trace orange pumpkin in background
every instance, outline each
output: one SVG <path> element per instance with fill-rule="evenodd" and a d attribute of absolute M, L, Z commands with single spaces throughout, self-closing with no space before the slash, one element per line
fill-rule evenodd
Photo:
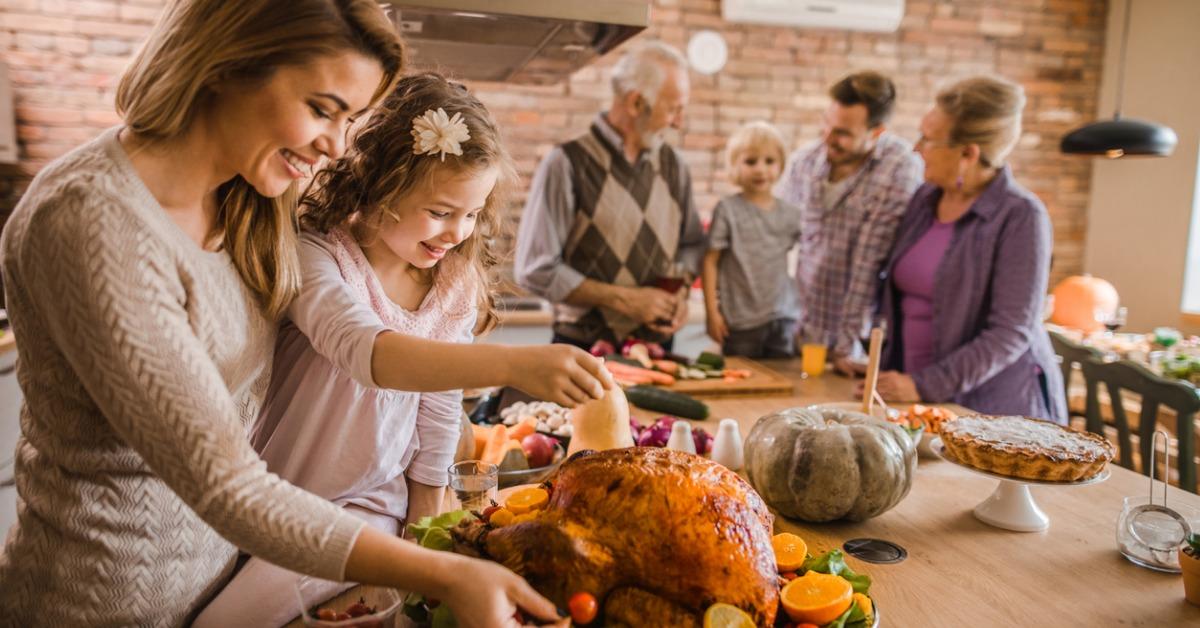
<path fill-rule="evenodd" d="M 1051 322 L 1066 327 L 1092 332 L 1103 330 L 1105 325 L 1096 320 L 1096 311 L 1114 312 L 1119 304 L 1119 296 L 1112 284 L 1102 279 L 1085 274 L 1066 278 L 1055 287 L 1052 293 L 1054 300 Z"/>

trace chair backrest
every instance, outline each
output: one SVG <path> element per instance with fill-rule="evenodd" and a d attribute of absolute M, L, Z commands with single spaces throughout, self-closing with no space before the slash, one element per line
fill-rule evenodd
<path fill-rule="evenodd" d="M 1100 360 L 1103 354 L 1098 350 L 1092 347 L 1074 342 L 1056 331 L 1048 331 L 1054 352 L 1059 356 L 1064 390 L 1064 398 L 1070 403 L 1070 384 L 1074 367 L 1081 364 L 1088 359 Z M 1089 421 L 1087 430 L 1103 435 L 1103 424 L 1092 425 Z M 1085 375 L 1085 385 L 1090 395 L 1095 388 L 1095 383 L 1088 380 Z M 1073 415 L 1078 416 L 1078 412 Z"/>
<path fill-rule="evenodd" d="M 1154 433 L 1157 428 L 1159 407 L 1165 406 L 1175 410 L 1177 417 L 1175 436 L 1178 441 L 1178 458 L 1179 486 L 1193 493 L 1197 492 L 1196 473 L 1195 417 L 1200 408 L 1200 392 L 1191 384 L 1158 376 L 1140 364 L 1124 360 L 1110 362 L 1089 358 L 1080 363 L 1086 379 L 1104 385 L 1109 395 L 1112 415 L 1118 435 L 1119 464 L 1132 469 L 1131 427 L 1123 403 L 1122 390 L 1141 395 L 1141 407 L 1137 428 L 1141 461 L 1141 472 L 1152 475 L 1155 471 L 1149 467 Z M 1088 425 L 1102 424 L 1097 390 L 1089 390 L 1087 404 Z"/>

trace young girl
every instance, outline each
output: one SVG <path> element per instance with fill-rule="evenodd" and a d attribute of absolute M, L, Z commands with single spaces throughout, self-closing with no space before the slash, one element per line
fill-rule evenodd
<path fill-rule="evenodd" d="M 800 218 L 799 209 L 773 196 L 772 188 L 782 173 L 785 149 L 783 139 L 777 130 L 766 122 L 752 122 L 738 129 L 727 143 L 727 160 L 733 180 L 741 189 L 740 193 L 723 198 L 714 209 L 709 236 L 709 249 L 704 259 L 702 277 L 709 335 L 722 346 L 724 354 L 754 357 L 785 357 L 794 355 L 793 335 L 798 313 L 793 283 L 787 272 L 786 256 L 799 238 Z"/>
<path fill-rule="evenodd" d="M 492 120 L 483 105 L 463 88 L 433 73 L 405 77 L 357 136 L 348 155 L 321 173 L 302 206 L 302 289 L 277 340 L 273 380 L 251 440 L 271 470 L 289 481 L 338 504 L 378 529 L 401 535 L 405 522 L 438 512 L 460 432 L 462 391 L 443 389 L 508 381 L 526 390 L 547 393 L 547 385 L 561 387 L 555 395 L 539 394 L 568 405 L 603 394 L 600 365 L 583 351 L 562 345 L 503 349 L 488 345 L 470 346 L 474 333 L 494 327 L 496 319 L 487 271 L 496 261 L 486 246 L 499 221 L 500 191 L 515 177 Z M 196 621 L 196 626 L 240 625 L 277 626 L 298 615 L 295 587 L 299 575 L 253 557 Z M 463 344 L 476 358 L 471 365 L 447 363 L 439 358 L 452 344 L 429 351 L 430 340 Z M 391 382 L 410 384 L 418 371 L 427 372 L 423 393 L 389 390 Z"/>

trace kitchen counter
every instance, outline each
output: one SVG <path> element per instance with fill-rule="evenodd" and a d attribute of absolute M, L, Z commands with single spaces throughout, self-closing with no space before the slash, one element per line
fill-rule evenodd
<path fill-rule="evenodd" d="M 907 560 L 884 566 L 846 558 L 852 568 L 873 578 L 871 590 L 885 626 L 956 626 L 1005 627 L 1017 625 L 1124 626 L 1171 626 L 1200 625 L 1200 608 L 1184 602 L 1181 577 L 1138 568 L 1120 555 L 1115 544 L 1115 527 L 1125 495 L 1147 495 L 1146 477 L 1112 464 L 1109 480 L 1085 487 L 1031 487 L 1035 500 L 1051 520 L 1048 531 L 1031 533 L 1011 532 L 986 525 L 975 518 L 971 510 L 995 489 L 997 480 L 973 473 L 948 462 L 921 458 L 910 494 L 897 506 L 879 517 L 860 523 L 807 524 L 776 518 L 776 532 L 794 532 L 806 540 L 812 554 L 839 547 L 848 539 L 865 537 L 889 540 L 907 549 Z M 692 423 L 715 433 L 719 418 L 735 417 L 745 438 L 758 417 L 783 408 L 825 402 L 851 400 L 854 381 L 830 374 L 815 378 L 801 379 L 799 360 L 763 362 L 797 381 L 793 396 L 710 399 L 711 419 Z M 1200 496 L 1170 488 L 1169 502 L 1200 508 Z M 641 423 L 649 422 L 657 413 L 634 410 Z M 355 600 L 352 589 L 344 599 Z"/>

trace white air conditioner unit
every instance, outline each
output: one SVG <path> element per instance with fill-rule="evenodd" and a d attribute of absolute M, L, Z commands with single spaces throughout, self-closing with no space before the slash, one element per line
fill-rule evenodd
<path fill-rule="evenodd" d="M 904 0 L 722 0 L 722 14 L 724 19 L 731 22 L 743 22 L 804 27 L 889 32 L 897 30 L 903 17 L 905 5 Z"/>

